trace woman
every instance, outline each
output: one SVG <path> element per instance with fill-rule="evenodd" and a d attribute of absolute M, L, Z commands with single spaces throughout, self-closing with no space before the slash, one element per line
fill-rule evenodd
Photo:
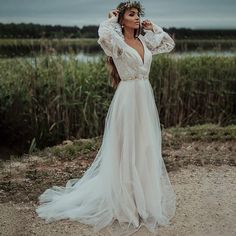
<path fill-rule="evenodd" d="M 161 152 L 161 132 L 159 119 L 152 88 L 149 81 L 149 73 L 152 59 L 152 55 L 169 52 L 174 48 L 175 44 L 172 38 L 158 26 L 148 20 L 141 22 L 140 15 L 144 14 L 142 5 L 136 1 L 119 3 L 118 8 L 109 12 L 109 18 L 100 23 L 98 32 L 99 36 L 98 42 L 108 57 L 113 86 L 117 87 L 106 117 L 104 134 L 101 146 L 94 161 L 90 167 L 80 179 L 72 179 L 68 181 L 65 187 L 54 186 L 43 193 L 39 198 L 41 205 L 36 210 L 39 216 L 48 222 L 61 219 L 70 219 L 94 226 L 94 231 L 96 232 L 107 226 L 111 226 L 116 219 L 119 224 L 119 231 L 125 235 L 130 235 L 139 229 L 144 224 L 151 232 L 155 232 L 156 225 L 168 225 L 176 210 L 176 196 L 168 176 Z"/>

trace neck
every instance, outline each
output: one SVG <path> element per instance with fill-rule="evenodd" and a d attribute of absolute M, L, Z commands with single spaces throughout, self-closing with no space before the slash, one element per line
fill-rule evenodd
<path fill-rule="evenodd" d="M 126 39 L 130 40 L 135 39 L 134 34 L 134 29 L 130 28 L 125 28 L 124 31 L 124 35 L 125 39 Z"/>

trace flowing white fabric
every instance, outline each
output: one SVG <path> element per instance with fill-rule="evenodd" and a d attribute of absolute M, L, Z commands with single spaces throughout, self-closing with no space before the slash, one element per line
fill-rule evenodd
<path fill-rule="evenodd" d="M 161 133 L 159 117 L 152 88 L 148 78 L 153 54 L 169 52 L 174 48 L 175 44 L 172 38 L 158 26 L 154 24 L 154 32 L 147 30 L 145 35 L 138 35 L 144 47 L 144 62 L 136 50 L 125 43 L 120 26 L 117 22 L 117 17 L 113 16 L 100 24 L 98 42 L 108 56 L 112 56 L 121 80 L 115 92 L 106 117 L 102 144 L 93 162 L 81 178 L 68 180 L 65 187 L 53 186 L 38 197 L 40 204 L 36 210 L 39 216 L 49 222 L 61 219 L 69 219 L 93 226 L 94 233 L 106 227 L 114 235 L 131 235 L 143 225 L 150 231 L 155 233 L 158 225 L 169 225 L 171 218 L 175 215 L 176 207 L 176 196 L 172 186 L 162 157 L 161 144 Z M 114 230 L 115 219 L 119 223 L 118 227 Z"/>

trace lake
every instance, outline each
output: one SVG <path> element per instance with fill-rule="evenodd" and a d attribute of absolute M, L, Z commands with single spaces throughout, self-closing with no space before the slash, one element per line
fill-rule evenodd
<path fill-rule="evenodd" d="M 187 52 L 178 52 L 170 53 L 169 55 L 172 57 L 176 58 L 176 59 L 190 56 L 194 57 L 203 56 L 219 56 L 228 57 L 232 57 L 236 56 L 236 52 L 230 51 L 204 51 L 202 52 L 191 51 Z M 76 55 L 76 59 L 79 61 L 84 61 L 82 62 L 91 61 L 95 61 L 99 59 L 101 57 L 106 55 L 103 52 L 90 54 L 89 54 L 81 52 Z M 62 55 L 63 58 L 66 59 L 70 57 L 66 55 Z"/>

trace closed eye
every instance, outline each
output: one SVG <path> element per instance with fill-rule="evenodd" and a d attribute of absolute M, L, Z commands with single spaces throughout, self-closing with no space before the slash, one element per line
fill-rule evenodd
<path fill-rule="evenodd" d="M 128 15 L 133 16 L 134 16 L 135 12 L 133 11 L 129 11 L 132 12 Z M 137 13 L 138 17 L 140 17 L 140 15 L 141 14 Z"/>

